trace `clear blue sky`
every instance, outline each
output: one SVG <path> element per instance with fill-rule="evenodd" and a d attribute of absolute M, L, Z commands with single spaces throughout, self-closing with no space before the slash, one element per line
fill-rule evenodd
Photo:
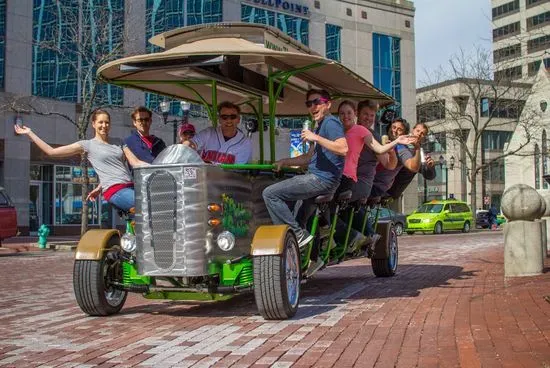
<path fill-rule="evenodd" d="M 417 87 L 421 86 L 422 82 L 427 80 L 426 72 L 433 73 L 441 66 L 446 67 L 450 58 L 461 48 L 467 52 L 474 49 L 475 44 L 491 50 L 492 29 L 491 18 L 491 7 L 490 0 L 413 0 L 416 9 L 415 18 L 416 73 Z"/>

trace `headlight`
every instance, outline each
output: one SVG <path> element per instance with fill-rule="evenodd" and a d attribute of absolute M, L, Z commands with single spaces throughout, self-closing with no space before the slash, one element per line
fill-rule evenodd
<path fill-rule="evenodd" d="M 228 251 L 232 249 L 234 247 L 235 243 L 235 237 L 231 232 L 227 231 L 223 231 L 218 235 L 217 239 L 217 243 L 218 247 L 224 251 Z"/>
<path fill-rule="evenodd" d="M 432 222 L 432 219 L 428 218 L 429 219 L 422 219 L 423 224 L 424 223 L 428 223 Z"/>
<path fill-rule="evenodd" d="M 130 253 L 136 250 L 136 236 L 128 233 L 125 233 L 121 238 L 121 246 L 123 250 Z"/>

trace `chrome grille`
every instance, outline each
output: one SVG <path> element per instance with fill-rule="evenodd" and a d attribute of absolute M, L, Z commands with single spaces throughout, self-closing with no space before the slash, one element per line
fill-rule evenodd
<path fill-rule="evenodd" d="M 151 175 L 147 186 L 148 198 L 149 228 L 152 236 L 151 245 L 153 249 L 154 261 L 159 268 L 166 269 L 170 269 L 174 266 L 176 258 L 175 253 L 175 239 L 174 234 L 177 229 L 177 181 L 171 173 L 166 171 L 158 171 Z"/>

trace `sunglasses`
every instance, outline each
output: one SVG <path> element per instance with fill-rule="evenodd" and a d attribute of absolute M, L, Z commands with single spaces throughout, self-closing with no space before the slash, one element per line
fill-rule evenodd
<path fill-rule="evenodd" d="M 316 106 L 327 103 L 328 101 L 329 100 L 324 98 L 320 97 L 322 98 L 316 98 L 312 100 L 306 100 L 305 103 L 306 107 L 310 108 L 311 107 L 314 105 Z"/>
<path fill-rule="evenodd" d="M 227 119 L 233 120 L 238 118 L 238 115 L 234 114 L 227 115 L 223 114 L 225 115 L 220 115 L 220 118 L 223 120 L 229 120 Z"/>

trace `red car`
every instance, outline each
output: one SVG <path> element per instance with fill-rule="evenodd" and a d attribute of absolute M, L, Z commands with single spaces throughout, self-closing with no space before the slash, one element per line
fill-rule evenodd
<path fill-rule="evenodd" d="M 17 233 L 17 216 L 15 208 L 4 188 L 0 187 L 0 245 L 2 240 L 15 236 Z"/>

